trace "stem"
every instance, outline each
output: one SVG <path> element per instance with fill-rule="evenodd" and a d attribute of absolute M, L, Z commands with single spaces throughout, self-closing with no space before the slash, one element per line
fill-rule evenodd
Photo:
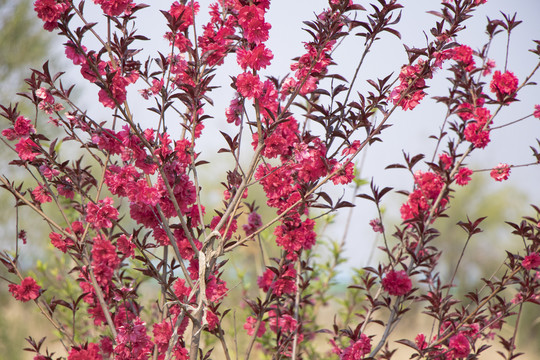
<path fill-rule="evenodd" d="M 294 308 L 294 318 L 297 324 L 300 324 L 299 314 L 300 310 L 300 305 L 299 307 L 300 299 L 300 275 L 301 269 L 300 256 L 297 260 L 296 279 L 296 290 Z M 297 349 L 298 341 L 298 327 L 294 333 L 293 343 L 292 348 L 292 353 L 291 360 L 296 360 L 298 348 Z"/>

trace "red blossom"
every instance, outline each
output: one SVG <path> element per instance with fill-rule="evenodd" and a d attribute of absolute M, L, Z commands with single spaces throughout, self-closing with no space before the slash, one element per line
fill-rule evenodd
<path fill-rule="evenodd" d="M 452 353 L 455 358 L 465 358 L 469 355 L 470 351 L 470 345 L 468 340 L 466 336 L 460 333 L 452 337 L 449 342 L 449 347 Z"/>
<path fill-rule="evenodd" d="M 208 324 L 208 330 L 211 331 L 216 330 L 219 324 L 219 319 L 217 315 L 213 312 L 212 311 L 207 309 L 206 312 L 205 318 Z"/>
<path fill-rule="evenodd" d="M 186 287 L 186 283 L 185 279 L 178 278 L 180 279 L 177 279 L 173 286 L 174 292 L 176 296 L 180 301 L 185 302 L 188 298 L 191 291 L 189 287 L 187 285 Z"/>
<path fill-rule="evenodd" d="M 103 358 L 100 352 L 100 346 L 94 343 L 89 343 L 86 348 L 72 348 L 68 355 L 68 360 L 102 360 Z"/>
<path fill-rule="evenodd" d="M 262 226 L 263 224 L 261 216 L 257 213 L 255 212 L 251 212 L 248 216 L 248 223 L 243 225 L 242 227 L 246 234 L 246 236 L 248 236 L 252 234 Z"/>
<path fill-rule="evenodd" d="M 470 177 L 473 173 L 471 170 L 465 167 L 461 167 L 455 177 L 456 184 L 460 185 L 461 186 L 467 185 L 471 179 L 471 177 Z"/>
<path fill-rule="evenodd" d="M 93 246 L 91 251 L 92 257 L 92 267 L 97 281 L 100 286 L 104 288 L 108 287 L 112 279 L 115 270 L 121 262 L 117 255 L 115 246 L 107 239 L 104 237 L 98 236 L 93 238 Z"/>
<path fill-rule="evenodd" d="M 340 184 L 343 185 L 351 183 L 355 177 L 354 170 L 354 162 L 350 162 L 343 166 L 338 163 L 332 168 L 331 173 L 339 169 L 335 175 L 331 177 L 332 182 L 336 185 Z"/>
<path fill-rule="evenodd" d="M 32 161 L 41 153 L 35 152 L 39 147 L 35 142 L 28 138 L 21 138 L 15 146 L 15 150 L 16 150 L 21 160 L 25 160 Z"/>
<path fill-rule="evenodd" d="M 500 163 L 490 171 L 490 176 L 497 181 L 500 181 L 507 180 L 509 176 L 510 172 L 510 168 L 508 164 Z"/>
<path fill-rule="evenodd" d="M 475 67 L 475 63 L 473 59 L 473 51 L 470 47 L 465 45 L 461 45 L 452 49 L 452 58 L 460 63 L 464 66 L 466 71 L 472 71 Z"/>
<path fill-rule="evenodd" d="M 391 295 L 400 296 L 407 294 L 412 288 L 412 283 L 410 279 L 405 271 L 400 271 L 390 270 L 382 280 L 383 289 Z"/>
<path fill-rule="evenodd" d="M 109 16 L 120 16 L 123 12 L 129 13 L 132 5 L 135 5 L 129 0 L 94 0 L 94 3 L 100 5 L 104 13 Z"/>
<path fill-rule="evenodd" d="M 258 98 L 262 95 L 263 85 L 260 80 L 258 75 L 254 75 L 246 72 L 238 75 L 236 82 L 237 91 L 244 97 L 249 99 Z"/>
<path fill-rule="evenodd" d="M 177 19 L 181 18 L 182 22 L 178 30 L 181 31 L 185 31 L 189 26 L 193 25 L 194 17 L 198 12 L 200 8 L 198 1 L 191 1 L 185 5 L 181 4 L 176 0 L 171 6 L 169 12 L 173 17 Z"/>
<path fill-rule="evenodd" d="M 540 104 L 539 106 L 538 104 L 534 106 L 534 110 L 533 115 L 535 118 L 540 118 Z"/>
<path fill-rule="evenodd" d="M 50 194 L 46 188 L 41 184 L 39 184 L 32 192 L 32 193 L 34 200 L 41 204 L 52 201 L 52 198 Z"/>
<path fill-rule="evenodd" d="M 371 340 L 366 334 L 361 334 L 359 339 L 355 341 L 351 341 L 351 345 L 343 350 L 343 352 L 340 357 L 340 360 L 360 360 L 370 353 L 371 349 Z"/>
<path fill-rule="evenodd" d="M 101 89 L 98 94 L 99 96 L 99 101 L 106 107 L 113 109 L 116 107 L 116 104 L 122 104 L 126 99 L 126 88 L 129 84 L 134 82 L 130 77 L 128 81 L 128 78 L 121 75 L 119 71 L 117 71 L 112 79 L 111 84 L 108 91 Z"/>
<path fill-rule="evenodd" d="M 403 66 L 399 76 L 401 82 L 397 87 L 393 89 L 389 96 L 393 103 L 401 107 L 405 110 L 411 110 L 415 108 L 425 96 L 423 89 L 425 86 L 425 80 L 421 77 L 422 65 L 419 63 L 415 65 Z"/>
<path fill-rule="evenodd" d="M 384 232 L 384 228 L 379 218 L 376 218 L 369 221 L 369 225 L 371 226 L 373 231 L 377 233 L 382 233 Z"/>
<path fill-rule="evenodd" d="M 444 170 L 448 170 L 451 168 L 452 164 L 452 159 L 448 154 L 444 153 L 439 155 L 439 160 L 441 165 Z"/>
<path fill-rule="evenodd" d="M 489 58 L 486 62 L 484 69 L 482 73 L 483 76 L 487 76 L 487 75 L 491 74 L 493 68 L 495 68 L 496 64 L 494 60 L 490 59 Z"/>
<path fill-rule="evenodd" d="M 15 299 L 24 302 L 37 299 L 40 295 L 40 290 L 41 288 L 32 277 L 27 277 L 22 280 L 21 285 L 13 284 L 9 284 L 9 291 Z"/>
<path fill-rule="evenodd" d="M 70 5 L 63 0 L 36 0 L 34 4 L 34 9 L 37 13 L 38 17 L 45 22 L 44 27 L 46 30 L 51 31 L 57 28 L 57 22 L 68 9 L 69 9 Z"/>
<path fill-rule="evenodd" d="M 257 324 L 257 319 L 251 316 L 249 316 L 246 320 L 245 324 L 243 326 L 249 336 L 253 336 L 255 332 L 256 322 Z M 259 327 L 257 331 L 257 337 L 261 337 L 265 334 L 266 330 L 266 325 L 264 321 L 261 321 Z"/>
<path fill-rule="evenodd" d="M 139 317 L 132 321 L 126 321 L 119 327 L 117 329 L 118 334 L 115 340 L 116 346 L 114 350 L 115 356 L 115 360 L 146 360 L 151 352 L 153 345 L 147 333 L 146 325 Z"/>
<path fill-rule="evenodd" d="M 243 112 L 243 102 L 237 97 L 236 97 L 231 101 L 230 105 L 226 110 L 226 118 L 228 123 L 233 123 L 237 126 L 239 126 L 241 122 L 241 116 Z"/>
<path fill-rule="evenodd" d="M 66 253 L 68 246 L 74 245 L 73 240 L 72 240 L 57 233 L 53 232 L 52 231 L 49 235 L 50 240 L 52 245 L 64 253 Z"/>
<path fill-rule="evenodd" d="M 271 51 L 266 48 L 264 44 L 259 44 L 250 50 L 245 48 L 241 48 L 237 50 L 237 61 L 244 71 L 249 67 L 254 70 L 259 70 L 267 67 L 272 59 L 273 55 Z"/>
<path fill-rule="evenodd" d="M 502 74 L 499 70 L 494 72 L 492 80 L 490 84 L 490 88 L 492 92 L 496 94 L 499 101 L 502 102 L 508 102 L 504 99 L 509 95 L 513 95 L 517 89 L 519 82 L 517 78 L 512 72 L 508 71 Z"/>
<path fill-rule="evenodd" d="M 421 350 L 425 349 L 428 345 L 425 339 L 425 335 L 423 334 L 418 334 L 415 338 L 415 343 L 417 347 Z"/>
<path fill-rule="evenodd" d="M 280 314 L 280 316 L 273 310 L 269 310 L 269 326 L 271 330 L 277 333 L 278 331 L 286 333 L 291 333 L 295 331 L 297 327 L 297 320 L 291 316 L 287 314 Z"/>
<path fill-rule="evenodd" d="M 86 63 L 86 58 L 84 54 L 87 50 L 86 46 L 82 46 L 79 50 L 74 43 L 70 40 L 65 44 L 65 51 L 66 57 L 72 61 L 74 65 L 81 65 L 85 63 Z M 82 50 L 83 53 L 79 52 Z"/>
<path fill-rule="evenodd" d="M 127 257 L 133 257 L 134 255 L 134 250 L 136 246 L 132 241 L 132 235 L 129 239 L 125 234 L 122 234 L 117 240 L 117 246 L 119 251 Z"/>
<path fill-rule="evenodd" d="M 13 127 L 14 133 L 15 131 L 16 138 L 20 138 L 29 136 L 30 134 L 34 134 L 36 131 L 31 121 L 23 116 L 19 116 L 16 120 Z"/>
<path fill-rule="evenodd" d="M 154 342 L 158 347 L 159 352 L 162 353 L 167 351 L 170 339 L 172 335 L 172 328 L 168 320 L 164 320 L 163 322 L 154 324 L 153 327 Z"/>
<path fill-rule="evenodd" d="M 432 172 L 427 172 L 417 171 L 414 175 L 417 188 L 410 194 L 407 202 L 403 204 L 400 210 L 402 219 L 407 220 L 412 218 L 429 209 L 430 202 L 437 199 L 441 190 L 444 186 L 444 182 L 440 175 L 438 175 Z M 441 207 L 446 204 L 446 199 L 443 199 L 440 204 Z"/>
<path fill-rule="evenodd" d="M 112 220 L 116 220 L 119 214 L 117 209 L 113 205 L 113 199 L 108 197 L 95 204 L 91 202 L 88 203 L 86 211 L 86 221 L 92 224 L 93 228 L 108 228 L 112 227 Z"/>
<path fill-rule="evenodd" d="M 522 264 L 523 268 L 530 270 L 536 268 L 540 265 L 540 254 L 536 252 L 534 252 L 524 257 Z"/>

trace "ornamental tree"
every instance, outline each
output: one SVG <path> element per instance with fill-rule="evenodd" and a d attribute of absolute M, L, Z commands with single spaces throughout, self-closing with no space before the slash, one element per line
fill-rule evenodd
<path fill-rule="evenodd" d="M 524 303 L 539 304 L 540 207 L 534 205 L 520 223 L 509 222 L 509 231 L 523 240 L 520 251 L 508 251 L 498 273 L 481 275 L 484 286 L 459 299 L 452 289 L 470 238 L 479 236 L 483 217 L 458 222 L 467 240 L 452 275 L 439 274 L 438 222 L 452 205 L 453 194 L 469 184 L 475 172 L 486 171 L 497 181 L 508 180 L 511 168 L 535 166 L 540 160 L 538 144 L 531 144 L 533 157 L 517 164 L 495 163 L 488 169 L 473 169 L 465 163 L 490 145 L 493 132 L 540 115 L 533 105 L 519 120 L 502 118 L 505 109 L 515 107 L 525 87 L 531 86 L 540 62 L 540 41 L 531 42 L 531 54 L 537 64 L 519 79 L 508 60 L 509 44 L 502 59 L 492 58 L 492 45 L 497 37 L 509 38 L 521 21 L 509 15 L 487 20 L 485 45 L 475 50 L 461 34 L 486 0 L 443 0 L 423 44 L 403 44 L 408 61 L 392 72 L 362 76 L 367 57 L 377 56 L 377 43 L 386 36 L 401 39 L 399 24 L 404 5 L 396 0 L 379 0 L 370 4 L 346 0 L 331 0 L 305 23 L 304 50 L 290 62 L 290 74 L 269 74 L 270 66 L 280 54 L 269 46 L 270 29 L 281 24 L 269 22 L 270 0 L 226 0 L 208 4 L 177 0 L 161 11 L 166 48 L 148 55 L 144 50 L 149 34 L 139 33 L 136 26 L 154 8 L 124 0 L 37 0 L 33 6 L 45 30 L 57 33 L 79 77 L 74 84 L 45 63 L 25 80 L 29 90 L 20 95 L 35 107 L 34 115 L 21 113 L 17 104 L 3 105 L 1 114 L 7 121 L 1 136 L 16 158 L 9 164 L 26 169 L 36 181 L 32 186 L 0 176 L 2 187 L 49 225 L 48 240 L 60 255 L 70 259 L 65 281 L 47 286 L 24 273 L 25 246 L 2 254 L 0 259 L 12 276 L 5 279 L 15 300 L 33 302 L 56 329 L 62 349 L 53 353 L 43 340 L 27 339 L 36 359 L 129 359 L 290 358 L 391 359 L 403 351 L 412 358 L 438 359 L 491 358 L 490 345 L 500 342 L 499 355 L 506 360 L 517 357 L 517 331 L 502 332 L 504 323 L 521 317 Z M 374 204 L 379 217 L 348 220 L 368 222 L 380 237 L 381 261 L 361 269 L 352 279 L 340 305 L 347 315 L 324 320 L 318 314 L 335 296 L 330 290 L 343 262 L 344 240 L 329 243 L 330 257 L 318 258 L 328 217 L 353 207 L 357 197 Z M 387 165 L 388 174 L 408 174 L 413 182 L 409 188 L 396 190 L 372 180 L 366 190 L 360 176 L 359 155 L 384 140 L 389 127 L 403 114 L 422 111 L 422 103 L 432 98 L 444 107 L 446 114 L 429 114 L 430 121 L 440 121 L 439 130 L 426 141 L 424 153 L 411 154 L 404 149 L 404 161 Z M 398 339 L 392 336 L 416 305 L 432 323 L 430 332 L 409 331 L 410 338 Z M 399 210 L 402 222 L 394 227 L 385 224 L 382 199 L 391 192 L 405 195 Z M 339 50 L 353 45 L 362 50 L 353 75 L 340 76 Z M 261 260 L 250 267 L 258 289 L 250 288 L 245 276 L 231 265 L 234 257 L 249 254 Z M 94 98 L 91 110 L 72 100 L 73 88 L 81 82 L 89 85 Z M 227 72 L 228 107 L 213 108 L 218 76 Z M 222 148 L 211 154 L 205 144 L 214 141 L 210 128 L 230 123 L 221 134 Z M 438 94 L 429 87 L 440 77 L 449 89 Z M 76 292 L 64 295 L 56 290 L 71 282 L 78 284 Z M 63 135 L 53 138 L 44 134 L 45 127 L 56 127 Z M 333 194 L 343 188 L 354 190 L 350 200 Z M 211 201 L 207 193 L 221 185 L 219 201 Z M 222 174 L 220 169 L 226 157 L 230 160 Z M 91 19 L 92 10 L 101 12 L 97 19 Z M 133 104 L 147 103 L 145 111 Z M 236 62 L 233 72 L 226 62 Z M 107 111 L 94 114 L 96 106 Z"/>

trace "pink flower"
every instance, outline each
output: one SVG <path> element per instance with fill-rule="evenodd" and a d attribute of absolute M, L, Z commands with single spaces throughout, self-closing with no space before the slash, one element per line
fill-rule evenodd
<path fill-rule="evenodd" d="M 244 71 L 249 67 L 250 68 L 255 70 L 259 70 L 267 67 L 272 59 L 273 55 L 271 51 L 263 44 L 259 44 L 251 50 L 241 48 L 237 50 L 237 61 Z"/>
<path fill-rule="evenodd" d="M 379 218 L 375 218 L 375 219 L 370 220 L 369 224 L 372 228 L 373 231 L 377 233 L 382 233 L 384 232 L 384 228 Z"/>
<path fill-rule="evenodd" d="M 458 185 L 463 186 L 468 184 L 471 179 L 470 175 L 474 174 L 471 170 L 465 167 L 461 167 L 458 172 L 459 173 L 455 175 L 455 180 Z"/>
<path fill-rule="evenodd" d="M 402 219 L 404 220 L 408 220 L 416 216 L 421 212 L 426 211 L 429 207 L 429 200 L 436 200 L 440 192 L 443 187 L 444 183 L 443 179 L 438 175 L 432 172 L 427 172 L 417 171 L 414 175 L 416 184 L 418 188 L 410 194 L 407 202 L 403 204 L 400 210 Z M 446 199 L 442 199 L 440 206 L 443 207 L 446 203 Z"/>
<path fill-rule="evenodd" d="M 101 5 L 102 10 L 106 15 L 111 16 L 118 16 L 125 12 L 129 12 L 131 5 L 131 0 L 94 0 L 94 3 Z"/>
<path fill-rule="evenodd" d="M 105 89 L 101 89 L 98 94 L 100 102 L 106 107 L 113 109 L 115 108 L 116 104 L 122 104 L 126 99 L 126 86 L 130 84 L 129 80 L 121 75 L 119 71 L 117 71 L 112 80 L 111 84 L 109 88 L 110 94 Z"/>
<path fill-rule="evenodd" d="M 68 41 L 65 45 L 65 51 L 66 57 L 72 61 L 74 65 L 81 65 L 85 63 L 86 63 L 86 59 L 84 55 L 84 53 L 80 53 L 76 46 L 72 41 Z M 81 50 L 86 53 L 87 49 L 85 46 L 81 46 Z"/>
<path fill-rule="evenodd" d="M 219 319 L 217 315 L 212 311 L 208 309 L 207 308 L 205 317 L 208 324 L 208 329 L 211 331 L 217 329 L 217 328 L 219 324 Z"/>
<path fill-rule="evenodd" d="M 258 98 L 262 95 L 263 84 L 260 80 L 258 75 L 254 75 L 246 72 L 238 75 L 236 83 L 237 91 L 244 97 L 249 99 Z"/>
<path fill-rule="evenodd" d="M 491 74 L 492 70 L 496 65 L 495 61 L 491 59 L 488 59 L 485 65 L 484 69 L 482 73 L 483 76 L 487 76 L 487 75 Z"/>
<path fill-rule="evenodd" d="M 78 348 L 72 348 L 68 355 L 68 360 L 102 360 L 103 358 L 100 352 L 100 346 L 94 343 L 89 343 L 86 349 Z"/>
<path fill-rule="evenodd" d="M 533 116 L 536 118 L 540 118 L 540 105 L 535 105 L 534 108 Z"/>
<path fill-rule="evenodd" d="M 370 353 L 371 349 L 371 340 L 366 334 L 361 334 L 360 338 L 354 342 L 351 339 L 351 344 L 349 347 L 345 348 L 343 352 L 340 357 L 340 360 L 360 360 Z"/>
<path fill-rule="evenodd" d="M 60 234 L 53 232 L 52 231 L 49 235 L 50 240 L 52 245 L 64 253 L 66 253 L 68 246 L 70 246 L 74 244 L 72 240 L 68 238 L 64 237 L 63 238 Z"/>
<path fill-rule="evenodd" d="M 152 343 L 147 333 L 146 325 L 139 317 L 132 321 L 127 321 L 117 328 L 118 334 L 115 340 L 116 344 L 117 344 L 114 350 L 115 356 L 115 360 L 146 360 L 152 349 Z"/>
<path fill-rule="evenodd" d="M 9 291 L 15 299 L 24 302 L 37 299 L 40 295 L 40 291 L 41 287 L 38 285 L 34 279 L 30 277 L 25 277 L 27 278 L 23 279 L 20 285 L 14 284 L 9 284 Z"/>
<path fill-rule="evenodd" d="M 475 66 L 475 63 L 473 59 L 473 51 L 470 47 L 465 45 L 461 45 L 452 49 L 452 58 L 457 61 L 463 64 L 464 65 L 466 70 L 469 71 L 473 70 Z"/>
<path fill-rule="evenodd" d="M 425 339 L 425 335 L 423 334 L 418 334 L 415 338 L 415 343 L 417 347 L 421 350 L 425 349 L 428 345 Z"/>
<path fill-rule="evenodd" d="M 133 257 L 134 255 L 134 250 L 136 246 L 132 241 L 132 235 L 129 239 L 126 235 L 122 234 L 117 240 L 117 244 L 118 250 L 119 251 L 127 257 Z"/>
<path fill-rule="evenodd" d="M 43 185 L 39 184 L 32 192 L 33 197 L 38 203 L 43 204 L 41 203 L 51 202 L 52 200 L 51 196 L 48 192 L 48 191 Z"/>
<path fill-rule="evenodd" d="M 464 133 L 465 139 L 470 142 L 474 145 L 474 147 L 482 149 L 485 148 L 490 141 L 490 134 L 489 130 L 483 130 L 477 122 L 470 122 L 466 127 Z"/>
<path fill-rule="evenodd" d="M 165 320 L 161 323 L 154 323 L 153 328 L 154 341 L 158 348 L 160 353 L 167 351 L 170 339 L 172 335 L 172 329 L 170 324 L 168 320 Z"/>
<path fill-rule="evenodd" d="M 88 203 L 87 208 L 87 213 L 86 220 L 91 223 L 94 228 L 108 228 L 112 227 L 112 220 L 116 220 L 119 214 L 117 210 L 113 205 L 113 199 L 107 197 L 96 204 L 92 203 Z"/>
<path fill-rule="evenodd" d="M 23 116 L 19 116 L 16 120 L 14 124 L 14 128 L 13 129 L 15 133 L 17 138 L 26 137 L 36 132 L 34 127 L 30 120 L 26 118 Z"/>
<path fill-rule="evenodd" d="M 91 251 L 92 257 L 92 267 L 97 281 L 99 285 L 106 289 L 108 286 L 113 276 L 115 270 L 121 262 L 116 253 L 116 247 L 107 239 L 104 237 L 98 236 L 93 238 L 93 246 Z"/>
<path fill-rule="evenodd" d="M 237 97 L 235 97 L 231 102 L 229 107 L 226 110 L 226 118 L 228 123 L 233 123 L 237 126 L 239 126 L 241 122 L 240 114 L 241 115 L 243 111 L 243 102 Z"/>
<path fill-rule="evenodd" d="M 44 27 L 46 30 L 51 31 L 57 27 L 57 22 L 61 17 L 65 11 L 69 9 L 69 4 L 68 4 L 62 0 L 59 1 L 55 0 L 37 0 L 34 4 L 34 9 L 37 13 L 38 17 L 45 22 Z"/>
<path fill-rule="evenodd" d="M 269 310 L 269 326 L 271 330 L 277 333 L 279 331 L 283 333 L 291 333 L 297 329 L 297 320 L 291 316 L 287 314 L 283 314 L 278 315 L 274 310 Z"/>
<path fill-rule="evenodd" d="M 402 67 L 401 71 L 399 76 L 401 83 L 393 89 L 389 97 L 391 101 L 406 110 L 411 110 L 415 108 L 425 96 L 423 89 L 425 86 L 425 80 L 421 77 L 422 65 L 419 63 L 413 66 L 408 65 Z"/>
<path fill-rule="evenodd" d="M 446 153 L 444 153 L 439 155 L 439 160 L 441 165 L 444 170 L 449 170 L 452 165 L 452 158 Z"/>
<path fill-rule="evenodd" d="M 539 266 L 540 266 L 540 254 L 536 252 L 534 252 L 529 255 L 525 256 L 523 260 L 522 265 L 525 269 L 530 270 Z"/>
<path fill-rule="evenodd" d="M 513 94 L 517 89 L 519 81 L 515 75 L 512 72 L 508 71 L 503 74 L 499 71 L 495 71 L 490 86 L 491 91 L 496 94 L 499 101 L 504 101 L 506 97 Z"/>
<path fill-rule="evenodd" d="M 228 290 L 226 286 L 226 282 L 220 278 L 216 278 L 213 274 L 208 278 L 206 290 L 206 295 L 209 301 L 214 302 L 220 302 L 226 294 Z"/>
<path fill-rule="evenodd" d="M 343 166 L 339 163 L 335 164 L 331 171 L 333 172 L 339 169 L 335 175 L 331 179 L 335 185 L 342 184 L 342 185 L 351 183 L 355 177 L 354 170 L 354 163 L 350 161 L 347 165 Z"/>
<path fill-rule="evenodd" d="M 173 286 L 173 289 L 176 296 L 181 301 L 185 302 L 189 295 L 191 291 L 189 287 L 185 285 L 185 279 L 181 278 L 177 279 Z"/>
<path fill-rule="evenodd" d="M 497 181 L 500 181 L 507 180 L 509 176 L 510 170 L 510 168 L 508 164 L 500 163 L 490 171 L 490 176 Z"/>
<path fill-rule="evenodd" d="M 390 270 L 386 275 L 382 281 L 383 288 L 391 295 L 400 296 L 407 294 L 411 290 L 412 286 L 412 282 L 405 271 L 400 271 Z"/>
<path fill-rule="evenodd" d="M 48 165 L 44 164 L 39 167 L 40 174 L 41 173 L 46 179 L 51 180 L 56 176 L 60 174 L 60 173 L 58 170 L 50 168 Z"/>
<path fill-rule="evenodd" d="M 40 153 L 38 152 L 33 152 L 38 149 L 38 145 L 35 142 L 28 138 L 21 138 L 19 142 L 15 145 L 15 149 L 17 152 L 20 158 L 23 160 L 33 161 Z"/>
<path fill-rule="evenodd" d="M 251 212 L 248 216 L 248 223 L 243 225 L 243 229 L 245 232 L 247 237 L 248 236 L 252 234 L 262 226 L 262 220 L 261 216 L 257 213 L 255 212 Z"/>
<path fill-rule="evenodd" d="M 257 324 L 257 319 L 251 316 L 249 316 L 246 320 L 245 324 L 243 326 L 249 336 L 253 336 L 255 332 L 256 322 Z M 257 331 L 257 337 L 261 337 L 265 334 L 266 330 L 266 325 L 264 321 L 261 321 L 259 327 Z"/>
<path fill-rule="evenodd" d="M 182 21 L 178 31 L 183 31 L 193 24 L 194 15 L 198 13 L 200 6 L 198 2 L 191 1 L 185 5 L 181 4 L 176 0 L 171 6 L 169 13 L 177 19 L 181 18 Z"/>
<path fill-rule="evenodd" d="M 466 336 L 462 334 L 458 334 L 449 339 L 451 340 L 449 342 L 449 347 L 451 350 L 455 358 L 465 358 L 469 355 L 470 351 L 470 345 L 468 340 Z"/>

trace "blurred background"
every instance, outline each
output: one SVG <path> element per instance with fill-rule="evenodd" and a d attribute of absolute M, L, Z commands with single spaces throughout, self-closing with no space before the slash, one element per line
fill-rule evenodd
<path fill-rule="evenodd" d="M 509 181 L 501 183 L 493 181 L 487 172 L 476 172 L 470 185 L 457 191 L 448 218 L 439 220 L 436 226 L 443 235 L 436 241 L 445 254 L 441 260 L 441 274 L 451 273 L 467 237 L 455 224 L 462 219 L 488 216 L 482 227 L 485 231 L 472 239 L 458 275 L 458 292 L 463 293 L 480 285 L 480 274 L 491 274 L 505 258 L 504 249 L 519 249 L 521 241 L 511 235 L 505 221 L 519 222 L 522 215 L 531 215 L 529 204 L 540 204 L 540 168 L 533 166 L 513 169 Z M 66 82 L 77 82 L 76 95 L 82 108 L 87 108 L 91 116 L 105 121 L 111 118 L 111 112 L 96 105 L 98 88 L 79 80 L 78 72 L 65 57 L 62 40 L 43 30 L 30 0 L 0 0 L 0 104 L 18 101 L 14 94 L 25 89 L 22 79 L 30 75 L 29 67 L 39 68 L 49 58 L 52 71 L 67 71 Z M 412 112 L 399 112 L 392 117 L 392 126 L 382 134 L 384 142 L 375 144 L 366 151 L 359 164 L 361 178 L 375 183 L 381 187 L 389 186 L 397 190 L 411 188 L 412 178 L 400 170 L 384 170 L 386 166 L 401 161 L 403 150 L 411 154 L 423 153 L 430 159 L 436 144 L 427 137 L 438 132 L 447 109 L 427 98 Z M 523 22 L 512 34 L 508 67 L 522 81 L 539 59 L 527 51 L 534 46 L 532 40 L 540 38 L 540 3 L 536 0 L 507 1 L 489 0 L 468 23 L 460 41 L 476 50 L 488 40 L 485 32 L 486 18 L 502 18 L 501 13 L 514 14 Z M 402 35 L 402 41 L 389 34 L 376 43 L 361 72 L 356 90 L 365 94 L 367 90 L 365 80 L 381 78 L 400 69 L 407 59 L 401 43 L 422 48 L 435 19 L 426 11 L 440 9 L 439 3 L 432 0 L 404 1 L 402 20 L 396 27 Z M 13 201 L 7 192 L 0 190 L 0 235 L 0 249 L 14 250 L 16 234 L 15 219 L 19 210 L 19 228 L 28 231 L 28 244 L 23 246 L 24 256 L 20 259 L 26 273 L 45 275 L 45 281 L 64 281 L 67 263 L 50 248 L 48 238 L 49 229 L 26 209 L 14 210 Z M 304 54 L 303 42 L 310 39 L 302 29 L 302 21 L 311 19 L 325 7 L 326 2 L 321 0 L 274 0 L 267 17 L 272 26 L 268 47 L 275 53 L 272 65 L 262 73 L 283 78 L 288 73 L 292 58 Z M 375 249 L 378 239 L 367 223 L 378 214 L 370 202 L 358 200 L 351 216 L 353 220 L 345 232 L 348 208 L 320 227 L 325 229 L 322 238 L 328 241 L 346 239 L 345 252 L 346 262 L 340 266 L 336 293 L 343 292 L 359 267 L 376 264 L 379 254 Z M 206 123 L 206 141 L 198 145 L 202 159 L 212 162 L 212 167 L 202 168 L 203 185 L 207 209 L 220 202 L 222 190 L 214 174 L 223 174 L 230 164 L 225 156 L 216 153 L 225 143 L 218 131 L 234 131 L 225 121 L 224 111 L 233 97 L 229 76 L 241 72 L 233 55 L 229 57 L 215 79 L 220 87 L 211 94 L 215 102 L 214 107 L 205 110 L 215 118 Z M 24 338 L 29 335 L 38 339 L 53 332 L 30 303 L 22 304 L 11 299 L 6 282 L 1 282 L 0 290 L 0 359 L 32 359 L 32 355 L 20 350 L 26 346 Z M 491 142 L 485 150 L 476 152 L 466 163 L 473 170 L 489 169 L 500 163 L 517 164 L 534 161 L 530 148 L 540 136 L 540 120 L 531 118 L 512 127 L 492 132 Z M 139 13 L 138 31 L 153 40 L 142 44 L 141 62 L 168 47 L 163 36 L 166 29 L 158 9 L 168 9 L 172 1 L 154 0 L 149 8 Z M 333 55 L 339 66 L 331 70 L 351 79 L 363 48 L 361 38 L 352 37 L 344 42 Z M 495 121 L 495 126 L 513 121 L 531 113 L 540 100 L 539 88 L 529 87 L 523 90 L 519 103 L 504 109 Z M 518 343 L 529 351 L 540 350 L 537 339 L 540 334 L 538 307 L 527 306 Z M 388 230 L 400 221 L 399 209 L 405 197 L 392 193 L 384 199 L 384 225 Z M 256 275 L 250 271 L 243 255 L 230 259 L 245 291 L 254 291 Z M 135 114 L 145 126 L 153 126 L 153 120 L 146 109 L 152 103 L 143 101 L 135 89 L 130 88 L 129 100 Z M 2 161 L 1 174 L 22 180 L 31 188 L 32 181 L 23 173 L 5 165 L 15 156 L 3 145 L 0 149 Z M 501 34 L 493 43 L 490 57 L 496 60 L 498 69 L 502 69 L 507 37 Z M 449 86 L 440 76 L 437 81 L 428 82 L 430 95 L 443 95 Z M 354 189 L 328 189 L 329 193 L 353 201 Z M 86 14 L 91 21 L 100 21 L 99 8 L 88 1 Z M 205 10 L 210 1 L 200 1 L 201 9 L 197 22 L 200 26 L 209 20 Z M 87 49 L 98 49 L 98 44 L 88 37 Z M 431 324 L 419 322 L 409 324 L 420 328 Z M 269 234 L 268 251 L 273 254 L 272 240 Z M 522 359 L 537 359 L 538 355 L 533 354 Z M 32 113 L 33 109 L 22 106 L 21 110 Z M 368 187 L 364 185 L 358 192 L 368 192 Z M 246 252 L 255 254 L 258 250 L 247 248 Z M 331 314 L 334 309 L 327 309 L 323 314 Z M 0 275 L 5 276 L 5 270 L 0 268 Z M 324 249 L 318 256 L 325 257 Z M 246 147 L 246 160 L 250 154 Z"/>

